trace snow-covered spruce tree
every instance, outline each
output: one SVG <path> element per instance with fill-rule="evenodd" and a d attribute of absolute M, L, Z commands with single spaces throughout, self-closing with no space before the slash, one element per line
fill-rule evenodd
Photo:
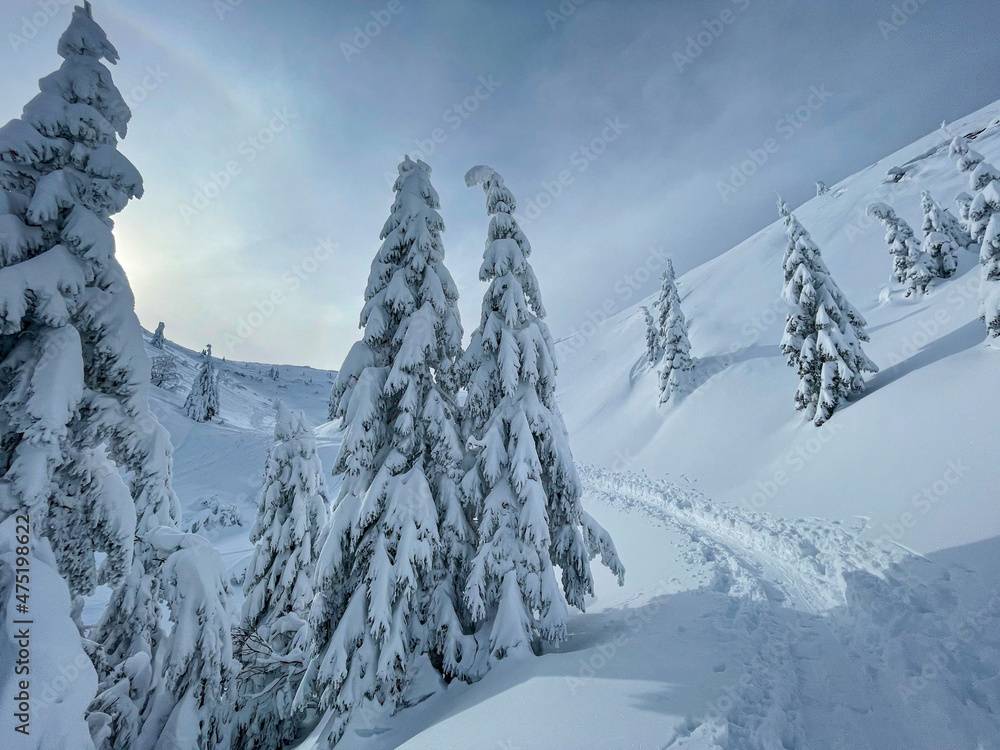
<path fill-rule="evenodd" d="M 934 264 L 930 256 L 925 253 L 916 239 L 913 230 L 906 221 L 897 215 L 893 209 L 883 202 L 877 202 L 870 205 L 867 210 L 868 215 L 879 219 L 887 231 L 885 239 L 893 259 L 893 279 L 907 286 L 906 296 L 926 292 L 934 276 L 933 270 Z"/>
<path fill-rule="evenodd" d="M 922 226 L 923 238 L 922 250 L 932 259 L 932 270 L 935 276 L 948 279 L 956 272 L 958 265 L 958 252 L 960 247 L 964 247 L 971 243 L 971 238 L 961 229 L 953 216 L 934 201 L 929 192 L 924 190 L 921 195 L 921 203 L 924 214 Z M 965 246 L 959 243 L 965 241 Z"/>
<path fill-rule="evenodd" d="M 989 216 L 983 233 L 980 255 L 981 269 L 980 302 L 980 317 L 984 321 L 991 336 L 995 338 L 1000 337 L 1000 197 L 999 182 L 993 182 L 977 197 L 976 201 L 982 200 L 982 206 L 973 208 L 974 221 L 982 221 L 985 215 Z"/>
<path fill-rule="evenodd" d="M 955 201 L 956 207 L 958 211 L 958 221 L 961 229 L 969 236 L 970 244 L 972 243 L 970 228 L 970 213 L 971 205 L 974 199 L 968 193 L 963 191 L 956 196 Z"/>
<path fill-rule="evenodd" d="M 660 372 L 660 404 L 667 403 L 673 394 L 683 395 L 694 387 L 694 378 L 695 364 L 690 355 L 690 344 L 688 336 L 686 320 L 682 311 L 672 261 L 668 260 L 661 281 L 659 337 L 663 353 L 662 360 L 663 368 Z"/>
<path fill-rule="evenodd" d="M 164 637 L 160 628 L 163 611 L 162 567 L 168 555 L 152 546 L 150 535 L 177 526 L 180 508 L 171 486 L 172 454 L 168 436 L 148 409 L 149 365 L 127 278 L 116 259 L 111 217 L 142 192 L 141 175 L 116 149 L 132 115 L 102 61 L 117 62 L 118 54 L 85 6 L 76 8 L 69 26 L 58 42 L 61 68 L 40 81 L 41 93 L 26 106 L 21 117 L 0 128 L 0 437 L 0 461 L 5 481 L 0 484 L 0 519 L 27 512 L 32 518 L 32 553 L 41 565 L 57 566 L 78 606 L 99 582 L 113 587 L 110 603 L 84 643 L 99 673 L 98 696 L 94 699 L 92 682 L 83 675 L 61 690 L 60 705 L 77 705 L 81 690 L 90 692 L 89 728 L 96 748 L 133 748 L 146 714 L 150 686 L 162 682 Z M 226 708 L 208 700 L 185 720 L 222 715 Z M 47 748 L 44 731 L 31 738 Z M 84 713 L 66 720 L 83 726 Z M 98 569 L 96 555 L 105 557 Z"/>
<path fill-rule="evenodd" d="M 211 352 L 210 344 L 202 353 L 202 363 L 185 402 L 184 408 L 187 416 L 196 421 L 201 422 L 209 421 L 219 413 L 219 403 L 218 384 Z"/>
<path fill-rule="evenodd" d="M 275 400 L 275 441 L 267 461 L 263 486 L 258 497 L 258 513 L 249 537 L 255 548 L 244 581 L 245 600 L 236 640 L 237 655 L 242 667 L 238 691 L 234 748 L 281 748 L 294 737 L 297 722 L 291 706 L 312 648 L 312 634 L 307 619 L 315 595 L 312 579 L 329 502 L 314 435 L 302 414 L 289 411 L 280 400 Z"/>
<path fill-rule="evenodd" d="M 660 345 L 660 338 L 659 329 L 648 307 L 643 305 L 642 309 L 646 326 L 646 357 L 647 363 L 650 367 L 654 367 L 659 361 L 663 353 L 662 347 Z"/>
<path fill-rule="evenodd" d="M 921 195 L 922 208 L 924 212 L 924 221 L 922 227 L 925 235 L 932 230 L 945 234 L 953 241 L 957 248 L 965 249 L 972 244 L 972 239 L 968 232 L 963 228 L 961 222 L 948 210 L 935 201 L 926 189 Z"/>
<path fill-rule="evenodd" d="M 150 341 L 150 345 L 155 348 L 163 350 L 164 345 L 164 331 L 165 325 L 162 321 L 158 323 L 157 327 L 152 336 Z"/>
<path fill-rule="evenodd" d="M 438 195 L 430 183 L 430 166 L 407 158 L 399 165 L 391 214 L 380 233 L 383 242 L 373 262 L 360 321 L 365 333 L 350 351 L 331 392 L 330 417 L 342 420 L 346 430 L 334 471 L 344 477 L 314 577 L 318 595 L 310 616 L 317 644 L 295 702 L 298 707 L 314 702 L 329 713 L 327 741 L 337 741 L 354 708 L 367 698 L 395 707 L 406 689 L 414 656 L 424 652 L 447 675 L 468 676 L 476 655 L 475 640 L 467 636 L 458 594 L 474 538 L 457 490 L 463 456 L 454 386 L 454 362 L 461 352 L 462 331 L 457 305 L 457 288 L 445 265 Z"/>
<path fill-rule="evenodd" d="M 481 641 L 488 641 L 488 664 L 505 657 L 531 655 L 539 639 L 556 642 L 566 637 L 567 603 L 582 609 L 593 588 L 589 560 L 601 552 L 603 562 L 623 581 L 624 571 L 608 535 L 581 509 L 580 484 L 555 396 L 556 365 L 553 340 L 543 320 L 545 313 L 535 275 L 528 261 L 531 249 L 514 216 L 515 200 L 499 174 L 487 166 L 477 166 L 466 174 L 467 185 L 483 184 L 490 221 L 480 278 L 490 284 L 483 300 L 481 321 L 461 362 L 461 372 L 469 393 L 464 408 L 472 454 L 471 467 L 462 482 L 462 491 L 478 522 L 478 545 L 464 593 Z M 561 569 L 561 589 L 556 577 L 556 568 Z"/>
<path fill-rule="evenodd" d="M 233 614 L 225 566 L 217 549 L 201 536 L 162 526 L 146 534 L 146 542 L 154 554 L 164 561 L 160 573 L 171 626 L 168 633 L 159 637 L 155 654 L 153 675 L 139 733 L 134 743 L 110 742 L 103 746 L 134 750 L 190 750 L 194 748 L 225 748 L 229 746 L 233 704 L 233 679 L 237 670 L 232 651 Z"/>
<path fill-rule="evenodd" d="M 829 194 L 829 187 L 822 181 L 816 181 L 816 195 L 821 196 Z"/>
<path fill-rule="evenodd" d="M 783 260 L 784 282 L 782 296 L 792 306 L 781 343 L 781 350 L 786 355 L 789 366 L 797 368 L 800 381 L 795 397 L 796 407 L 818 426 L 824 424 L 832 415 L 840 403 L 864 388 L 863 372 L 878 372 L 877 366 L 862 352 L 861 341 L 868 341 L 865 319 L 846 299 L 831 277 L 816 245 L 786 204 L 779 199 L 779 213 L 783 218 L 788 238 L 788 246 Z"/>

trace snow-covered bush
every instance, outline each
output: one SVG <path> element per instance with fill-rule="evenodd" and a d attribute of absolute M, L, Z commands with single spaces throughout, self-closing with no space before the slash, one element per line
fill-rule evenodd
<path fill-rule="evenodd" d="M 532 655 L 540 639 L 556 642 L 566 637 L 567 602 L 582 609 L 593 587 L 589 561 L 598 552 L 595 534 L 584 532 L 585 516 L 580 501 L 580 483 L 555 395 L 556 361 L 536 278 L 528 259 L 532 249 L 514 217 L 515 200 L 498 172 L 481 165 L 466 174 L 467 185 L 482 184 L 490 220 L 480 278 L 490 284 L 483 300 L 481 319 L 460 365 L 469 392 L 464 409 L 472 454 L 470 469 L 462 481 L 462 491 L 477 521 L 478 543 L 464 594 L 481 640 L 488 643 L 489 663 L 505 657 Z M 603 536 L 613 553 L 602 558 L 621 579 L 625 573 L 605 532 Z"/>
<path fill-rule="evenodd" d="M 427 164 L 407 158 L 399 165 L 391 214 L 381 231 L 382 244 L 373 261 L 360 322 L 365 334 L 351 349 L 331 391 L 330 418 L 341 419 L 346 429 L 334 471 L 344 476 L 316 573 L 317 598 L 310 615 L 317 647 L 295 701 L 299 707 L 313 700 L 330 713 L 327 738 L 336 741 L 355 707 L 367 698 L 395 707 L 408 685 L 410 665 L 417 654 L 432 651 L 444 674 L 467 676 L 476 656 L 475 641 L 464 633 L 466 624 L 457 595 L 471 549 L 472 533 L 457 491 L 463 453 L 458 425 L 453 366 L 461 350 L 462 330 L 457 306 L 458 290 L 445 265 L 439 202 Z"/>
<path fill-rule="evenodd" d="M 241 667 L 234 748 L 280 748 L 294 737 L 297 723 L 292 703 L 312 648 L 312 634 L 307 619 L 314 597 L 313 575 L 329 505 L 322 464 L 317 454 L 315 437 L 302 414 L 291 412 L 277 399 L 274 441 L 266 466 L 263 486 L 259 494 L 257 516 L 249 536 L 255 548 L 243 584 L 245 598 L 236 644 Z"/>
<path fill-rule="evenodd" d="M 821 196 L 829 194 L 829 187 L 822 181 L 816 181 L 816 195 Z"/>
<path fill-rule="evenodd" d="M 177 372 L 176 361 L 170 354 L 165 354 L 153 358 L 151 362 L 150 381 L 154 386 L 170 389 L 179 384 L 179 376 Z"/>
<path fill-rule="evenodd" d="M 201 422 L 209 421 L 219 413 L 219 403 L 218 382 L 211 353 L 211 345 L 202 351 L 202 363 L 184 405 L 185 412 L 191 419 Z"/>
<path fill-rule="evenodd" d="M 242 516 L 238 505 L 234 503 L 222 503 L 216 495 L 210 498 L 202 498 L 199 504 L 200 512 L 188 525 L 188 532 L 195 533 L 206 532 L 216 528 L 224 528 L 243 525 Z"/>
<path fill-rule="evenodd" d="M 863 352 L 860 342 L 868 341 L 865 319 L 847 300 L 831 277 L 816 245 L 786 204 L 779 199 L 779 213 L 783 218 L 789 242 L 783 260 L 784 282 L 782 297 L 792 306 L 781 343 L 781 350 L 786 355 L 789 366 L 796 367 L 800 381 L 795 397 L 796 408 L 805 412 L 805 416 L 819 426 L 830 418 L 840 403 L 864 389 L 863 372 L 877 372 L 878 368 Z"/>
<path fill-rule="evenodd" d="M 158 323 L 157 327 L 150 340 L 150 345 L 155 348 L 163 350 L 164 346 L 164 331 L 165 325 L 162 321 Z"/>

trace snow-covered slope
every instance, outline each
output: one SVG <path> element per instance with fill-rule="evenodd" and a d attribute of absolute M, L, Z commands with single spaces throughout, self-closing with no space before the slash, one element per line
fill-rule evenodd
<path fill-rule="evenodd" d="M 273 400 L 280 397 L 289 408 L 304 411 L 309 424 L 317 428 L 318 449 L 325 465 L 332 465 L 339 442 L 339 432 L 327 423 L 327 397 L 336 372 L 305 367 L 216 360 L 220 397 L 220 416 L 208 423 L 197 423 L 184 415 L 184 401 L 200 365 L 201 355 L 167 340 L 162 351 L 149 345 L 151 334 L 143 332 L 148 357 L 170 356 L 176 364 L 177 382 L 170 387 L 151 387 L 151 409 L 170 433 L 174 451 L 174 486 L 183 507 L 183 529 L 194 526 L 220 548 L 228 568 L 238 582 L 250 555 L 249 530 L 256 512 L 256 496 L 260 489 L 267 455 L 273 442 L 274 418 Z M 105 604 L 99 597 L 89 604 L 85 614 L 95 616 Z M 238 602 L 242 600 L 241 586 L 232 587 Z"/>
<path fill-rule="evenodd" d="M 938 131 L 844 181 L 794 211 L 817 243 L 836 281 L 868 320 L 871 342 L 864 349 L 882 370 L 868 381 L 867 391 L 819 430 L 803 420 L 792 403 L 798 378 L 778 350 L 787 308 L 781 298 L 781 258 L 787 243 L 783 226 L 775 222 L 727 253 L 691 271 L 679 280 L 683 309 L 689 321 L 692 349 L 707 380 L 695 393 L 679 403 L 657 408 L 657 375 L 643 364 L 645 325 L 639 305 L 620 313 L 587 337 L 562 341 L 561 400 L 577 459 L 648 472 L 655 477 L 687 477 L 714 499 L 787 516 L 813 515 L 836 519 L 869 516 L 869 535 L 882 536 L 922 552 L 988 539 L 1000 535 L 1000 348 L 985 345 L 985 327 L 977 319 L 979 272 L 977 254 L 962 250 L 958 273 L 925 297 L 905 299 L 899 285 L 889 284 L 892 265 L 880 223 L 864 214 L 872 201 L 888 202 L 919 234 L 922 218 L 920 191 L 925 189 L 954 212 L 953 197 L 970 186 L 948 155 L 946 134 Z M 991 161 L 1000 162 L 1000 104 L 994 104 L 948 127 L 954 135 L 986 130 L 970 143 Z M 883 181 L 890 167 L 903 167 L 907 176 L 898 184 Z"/>

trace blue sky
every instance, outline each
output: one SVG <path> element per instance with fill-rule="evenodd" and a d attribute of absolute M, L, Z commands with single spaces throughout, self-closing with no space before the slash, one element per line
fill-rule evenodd
<path fill-rule="evenodd" d="M 466 332 L 476 327 L 483 287 L 476 277 L 487 223 L 482 192 L 464 187 L 467 168 L 485 162 L 500 171 L 517 197 L 555 336 L 578 330 L 603 305 L 620 310 L 656 288 L 657 280 L 643 268 L 662 252 L 672 257 L 680 273 L 723 252 L 775 219 L 775 190 L 795 205 L 812 195 L 817 178 L 831 185 L 897 148 L 1000 97 L 997 32 L 1000 10 L 995 0 L 813 3 L 790 0 L 716 0 L 712 2 L 480 1 L 268 2 L 261 0 L 177 0 L 156 5 L 135 0 L 95 0 L 94 14 L 122 55 L 112 73 L 135 113 L 122 149 L 143 173 L 147 194 L 117 217 L 118 252 L 135 289 L 138 315 L 146 328 L 166 320 L 168 337 L 192 348 L 211 342 L 220 356 L 336 368 L 354 339 L 368 268 L 392 200 L 389 178 L 405 152 L 429 162 L 441 200 L 449 267 L 459 284 Z M 59 0 L 5 0 L 0 12 L 0 121 L 15 117 L 37 90 L 37 80 L 58 66 L 55 43 L 69 19 L 71 3 Z M 761 163 L 753 176 L 731 191 L 733 169 L 755 154 Z"/>

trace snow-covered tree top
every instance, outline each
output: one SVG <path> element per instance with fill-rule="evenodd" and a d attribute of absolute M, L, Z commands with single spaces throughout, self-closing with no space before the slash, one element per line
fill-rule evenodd
<path fill-rule="evenodd" d="M 83 7 L 75 7 L 70 25 L 60 38 L 58 44 L 57 51 L 60 56 L 67 59 L 74 55 L 82 55 L 106 60 L 112 64 L 116 64 L 119 59 L 118 52 L 108 39 L 103 29 L 93 20 L 91 2 L 85 2 Z"/>
<path fill-rule="evenodd" d="M 311 430 L 307 424 L 303 413 L 290 411 L 281 399 L 275 399 L 273 404 L 276 418 L 274 436 L 276 441 L 283 442 L 311 435 Z"/>

